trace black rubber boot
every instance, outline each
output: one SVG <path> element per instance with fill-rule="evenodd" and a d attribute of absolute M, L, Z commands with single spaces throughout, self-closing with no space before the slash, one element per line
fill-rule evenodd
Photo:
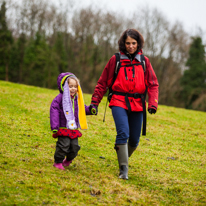
<path fill-rule="evenodd" d="M 128 142 L 128 157 L 130 157 L 136 149 L 138 147 L 131 147 Z"/>
<path fill-rule="evenodd" d="M 120 174 L 119 172 L 119 178 L 128 180 L 128 148 L 127 144 L 125 144 L 117 145 L 116 143 L 115 147 L 117 154 L 119 165 Z"/>

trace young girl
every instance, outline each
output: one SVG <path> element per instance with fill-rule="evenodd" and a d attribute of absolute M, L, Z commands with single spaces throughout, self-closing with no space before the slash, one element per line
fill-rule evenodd
<path fill-rule="evenodd" d="M 60 92 L 54 99 L 51 104 L 50 111 L 50 121 L 51 129 L 53 132 L 53 137 L 59 139 L 56 143 L 56 150 L 54 156 L 54 167 L 64 170 L 64 166 L 69 166 L 72 161 L 77 155 L 78 151 L 80 150 L 80 146 L 78 144 L 78 137 L 81 137 L 82 135 L 78 128 L 83 129 L 87 129 L 86 115 L 90 115 L 95 113 L 94 107 L 84 105 L 83 95 L 80 86 L 79 81 L 74 74 L 70 73 L 62 73 L 58 76 L 57 83 Z"/>

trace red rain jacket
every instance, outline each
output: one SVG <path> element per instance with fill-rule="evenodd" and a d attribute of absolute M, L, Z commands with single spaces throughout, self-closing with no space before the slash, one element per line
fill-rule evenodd
<path fill-rule="evenodd" d="M 145 61 L 146 69 L 145 74 L 141 65 L 135 65 L 135 75 L 133 79 L 133 66 L 128 67 L 124 67 L 125 64 L 130 64 L 131 62 L 128 57 L 120 60 L 121 64 L 121 67 L 119 71 L 116 79 L 112 87 L 112 90 L 115 91 L 134 94 L 133 93 L 145 94 L 144 93 L 147 85 L 147 91 L 149 99 L 148 100 L 148 109 L 153 109 L 151 108 L 157 109 L 158 105 L 158 88 L 159 86 L 157 78 L 149 60 L 145 55 Z M 107 90 L 111 86 L 113 81 L 116 64 L 116 58 L 114 54 L 107 64 L 102 73 L 98 81 L 93 94 L 91 103 L 98 106 Z M 113 94 L 112 98 L 110 102 L 109 106 L 118 106 L 128 110 L 125 100 L 125 96 L 122 96 Z M 142 103 L 140 98 L 135 99 L 134 97 L 129 97 L 130 107 L 131 105 L 131 111 L 143 111 Z M 140 63 L 140 59 L 138 57 L 143 53 L 139 52 L 133 60 L 132 63 Z M 127 56 L 121 52 L 121 55 Z"/>

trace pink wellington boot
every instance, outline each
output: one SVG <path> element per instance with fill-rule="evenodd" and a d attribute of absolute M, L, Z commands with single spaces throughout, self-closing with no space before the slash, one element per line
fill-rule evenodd
<path fill-rule="evenodd" d="M 68 161 L 67 162 L 66 157 L 63 161 L 62 165 L 66 167 L 69 166 L 72 162 L 72 160 Z"/>
<path fill-rule="evenodd" d="M 64 168 L 62 163 L 54 163 L 54 165 L 53 166 L 59 169 L 64 170 L 66 169 Z"/>

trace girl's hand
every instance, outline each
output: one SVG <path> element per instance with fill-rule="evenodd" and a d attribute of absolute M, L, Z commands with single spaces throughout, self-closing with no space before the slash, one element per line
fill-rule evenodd
<path fill-rule="evenodd" d="M 97 115 L 98 111 L 98 106 L 96 105 L 91 104 L 89 107 L 89 109 L 92 115 Z"/>

